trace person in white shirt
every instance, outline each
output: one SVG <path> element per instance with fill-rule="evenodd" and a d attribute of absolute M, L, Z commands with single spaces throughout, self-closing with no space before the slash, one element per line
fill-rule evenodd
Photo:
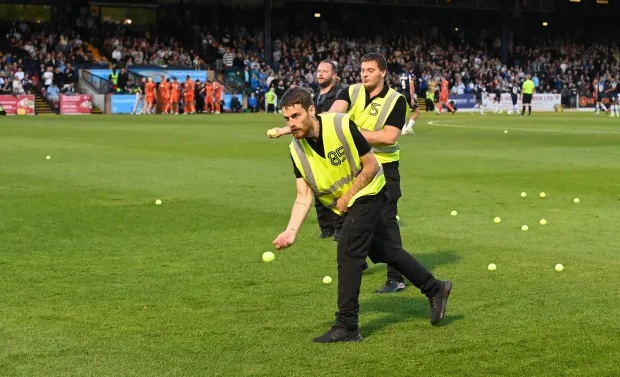
<path fill-rule="evenodd" d="M 21 81 L 23 80 L 25 75 L 21 68 L 22 67 L 18 68 L 14 75 L 16 77 Z"/>
<path fill-rule="evenodd" d="M 19 80 L 17 76 L 14 76 L 12 84 L 13 89 L 12 90 L 13 94 L 16 95 L 20 95 L 24 93 L 23 86 L 21 80 Z"/>
<path fill-rule="evenodd" d="M 42 78 L 44 82 L 44 85 L 46 89 L 52 84 L 54 76 L 52 67 L 48 67 L 46 71 L 43 73 Z"/>

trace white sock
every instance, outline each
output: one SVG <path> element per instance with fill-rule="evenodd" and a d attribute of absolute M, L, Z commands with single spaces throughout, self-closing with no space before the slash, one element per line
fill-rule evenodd
<path fill-rule="evenodd" d="M 415 120 L 411 119 L 410 119 L 407 125 L 407 127 L 409 130 L 413 129 L 414 123 L 415 125 Z"/>
<path fill-rule="evenodd" d="M 607 111 L 607 107 L 602 103 L 600 105 L 602 110 L 605 111 Z"/>

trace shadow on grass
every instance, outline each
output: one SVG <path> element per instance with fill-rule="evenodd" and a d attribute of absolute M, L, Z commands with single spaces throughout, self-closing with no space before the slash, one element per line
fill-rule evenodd
<path fill-rule="evenodd" d="M 466 317 L 461 314 L 450 314 L 450 304 L 448 307 L 446 314 L 441 322 L 434 326 L 431 325 L 429 319 L 430 310 L 428 300 L 423 297 L 413 297 L 396 293 L 392 295 L 373 298 L 360 303 L 362 313 L 363 312 L 383 313 L 384 315 L 371 321 L 366 323 L 360 322 L 360 332 L 366 337 L 371 335 L 376 331 L 395 323 L 406 321 L 414 317 L 424 319 L 426 324 L 429 328 L 434 327 L 442 327 L 447 326 Z"/>
<path fill-rule="evenodd" d="M 451 309 L 449 304 L 443 320 L 438 325 L 432 326 L 429 321 L 430 309 L 428 300 L 423 296 L 411 297 L 411 293 L 403 292 L 393 294 L 385 295 L 378 295 L 366 300 L 360 301 L 360 310 L 362 314 L 362 320 L 360 323 L 360 332 L 366 337 L 383 328 L 399 322 L 406 321 L 412 318 L 418 318 L 426 320 L 424 325 L 430 327 L 441 327 L 449 325 L 465 317 L 461 314 L 450 314 Z M 363 322 L 363 312 L 379 313 L 384 314 L 379 318 L 374 319 L 369 322 Z M 416 322 L 416 329 L 418 325 Z"/>
<path fill-rule="evenodd" d="M 384 315 L 367 323 L 361 323 L 361 327 L 362 335 L 369 336 L 374 332 L 392 324 L 408 320 L 413 317 L 425 319 L 429 327 L 433 326 L 429 322 L 430 309 L 428 300 L 422 295 L 416 287 L 412 286 L 410 282 L 406 280 L 408 288 L 405 292 L 399 292 L 392 294 L 378 294 L 360 302 L 360 312 L 364 312 L 383 313 Z M 441 266 L 451 264 L 458 262 L 461 258 L 455 250 L 439 250 L 438 251 L 414 255 L 428 270 L 432 271 Z M 450 305 L 449 305 L 444 319 L 436 327 L 440 327 L 449 325 L 465 317 L 461 314 L 450 314 Z M 364 273 L 373 273 L 380 272 L 385 273 L 386 269 L 384 264 L 372 265 Z M 449 277 L 442 277 L 438 276 L 439 279 L 449 279 Z M 458 281 L 455 288 L 458 289 Z"/>
<path fill-rule="evenodd" d="M 457 262 L 462 258 L 453 250 L 439 250 L 431 253 L 411 254 L 429 270 L 432 271 L 438 267 L 444 265 L 452 264 Z M 373 265 L 368 258 L 369 268 L 364 271 L 364 275 L 378 273 L 385 273 L 386 269 L 386 265 L 382 263 Z M 406 284 L 410 285 L 407 280 Z"/>

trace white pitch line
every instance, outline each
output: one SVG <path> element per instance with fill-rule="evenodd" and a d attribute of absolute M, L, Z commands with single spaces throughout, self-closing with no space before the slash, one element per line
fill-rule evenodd
<path fill-rule="evenodd" d="M 546 133 L 583 134 L 587 134 L 616 135 L 620 135 L 620 132 L 603 131 L 589 130 L 591 131 L 583 130 L 561 130 L 551 129 L 529 128 L 516 128 L 512 127 L 500 128 L 487 127 L 473 126 L 459 125 L 449 124 L 440 124 L 439 121 L 429 121 L 427 125 L 438 127 L 461 128 L 477 129 L 492 130 L 496 130 L 500 131 L 504 129 L 505 130 L 513 131 L 536 132 Z"/>

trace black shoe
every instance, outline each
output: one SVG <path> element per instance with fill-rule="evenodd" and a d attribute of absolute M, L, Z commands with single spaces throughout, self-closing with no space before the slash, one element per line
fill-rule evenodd
<path fill-rule="evenodd" d="M 363 338 L 360 333 L 356 330 L 347 330 L 341 327 L 333 326 L 332 328 L 322 335 L 317 337 L 313 339 L 313 342 L 318 343 L 348 342 L 359 342 L 363 340 Z"/>
<path fill-rule="evenodd" d="M 337 242 L 340 236 L 340 229 L 335 229 L 333 237 L 335 242 L 336 241 Z"/>
<path fill-rule="evenodd" d="M 405 283 L 394 280 L 388 279 L 383 287 L 375 291 L 375 293 L 392 293 L 401 291 L 405 289 L 406 288 Z"/>
<path fill-rule="evenodd" d="M 333 236 L 335 231 L 334 230 L 334 229 L 327 228 L 323 228 L 322 230 L 321 228 L 321 233 L 319 237 L 319 238 L 323 239 L 325 238 L 329 238 Z"/>
<path fill-rule="evenodd" d="M 436 294 L 429 298 L 430 306 L 430 321 L 432 325 L 438 324 L 444 317 L 447 306 L 447 301 L 450 294 L 451 293 L 452 283 L 451 281 L 440 281 L 440 290 Z"/>

